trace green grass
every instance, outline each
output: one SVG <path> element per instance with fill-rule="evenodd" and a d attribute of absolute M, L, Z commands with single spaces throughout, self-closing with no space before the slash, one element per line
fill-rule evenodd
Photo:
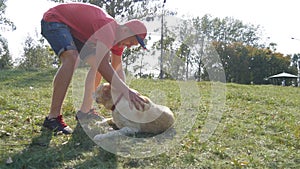
<path fill-rule="evenodd" d="M 183 92 L 179 87 L 180 83 L 166 80 L 158 81 L 142 79 L 130 81 L 130 86 L 154 99 L 156 103 L 160 103 L 168 106 L 175 112 L 178 126 L 176 130 L 177 134 L 184 131 L 183 127 L 189 124 L 189 118 L 194 118 L 195 122 L 184 138 L 166 152 L 152 157 L 142 158 L 131 158 L 119 156 L 106 151 L 94 143 L 85 133 L 75 120 L 74 116 L 76 108 L 73 103 L 74 99 L 70 90 L 63 106 L 65 121 L 76 131 L 71 135 L 63 135 L 55 136 L 50 132 L 41 128 L 44 118 L 48 114 L 52 90 L 52 79 L 56 70 L 46 70 L 26 72 L 13 70 L 14 71 L 0 71 L 0 168 L 24 168 L 28 169 L 53 168 L 57 169 L 74 168 L 155 168 L 280 168 L 300 168 L 300 88 L 265 85 L 248 85 L 226 84 L 226 99 L 225 106 L 221 107 L 223 112 L 221 120 L 212 136 L 205 143 L 199 139 L 208 116 L 213 107 L 211 100 L 212 86 L 210 82 L 203 82 L 197 83 L 198 89 L 191 89 L 199 92 L 202 100 L 195 105 L 194 101 L 198 94 L 187 92 L 191 99 L 181 100 Z M 196 111 L 197 115 L 184 117 L 182 113 L 188 110 L 192 112 Z M 6 164 L 6 160 L 12 158 L 12 163 Z M 162 95 L 155 100 L 152 96 Z"/>

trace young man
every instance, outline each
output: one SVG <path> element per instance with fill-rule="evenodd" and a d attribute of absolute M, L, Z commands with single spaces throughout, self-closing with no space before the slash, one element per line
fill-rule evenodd
<path fill-rule="evenodd" d="M 129 47 L 140 44 L 144 48 L 146 48 L 143 40 L 146 36 L 147 30 L 144 24 L 137 20 L 132 20 L 120 26 L 112 17 L 107 14 L 100 8 L 93 5 L 81 3 L 67 3 L 58 5 L 45 12 L 41 24 L 41 33 L 47 40 L 55 52 L 59 57 L 61 61 L 61 65 L 54 78 L 53 85 L 53 92 L 50 112 L 42 125 L 50 130 L 59 131 L 65 134 L 72 134 L 72 129 L 63 121 L 61 109 L 64 99 L 78 61 L 78 56 L 90 65 L 90 69 L 86 77 L 84 99 L 81 107 L 76 116 L 78 118 L 86 118 L 95 116 L 92 106 L 92 94 L 99 83 L 102 76 L 138 109 L 143 109 L 145 101 L 135 92 L 130 89 L 122 80 L 124 77 L 121 65 L 121 57 L 124 47 Z M 109 64 L 111 59 L 113 67 Z M 118 73 L 113 68 L 114 67 Z"/>

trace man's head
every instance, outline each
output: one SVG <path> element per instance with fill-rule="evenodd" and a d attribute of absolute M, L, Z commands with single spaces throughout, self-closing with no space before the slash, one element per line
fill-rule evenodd
<path fill-rule="evenodd" d="M 144 41 L 145 38 L 147 34 L 147 29 L 146 27 L 141 21 L 137 20 L 130 20 L 124 24 L 122 28 L 124 32 L 126 32 L 129 36 L 129 37 L 121 41 L 120 41 L 119 45 L 122 46 L 131 47 L 131 46 L 140 44 L 143 49 L 147 49 L 146 48 Z"/>

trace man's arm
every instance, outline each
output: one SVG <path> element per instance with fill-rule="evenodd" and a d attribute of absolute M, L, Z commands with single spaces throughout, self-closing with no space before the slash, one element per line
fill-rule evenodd
<path fill-rule="evenodd" d="M 120 78 L 109 62 L 109 55 L 104 55 L 109 51 L 108 48 L 101 41 L 97 41 L 96 48 L 96 55 L 98 59 L 95 62 L 95 64 L 98 64 L 98 70 L 102 75 L 111 85 L 114 88 L 123 94 L 124 97 L 128 99 L 131 103 L 133 103 L 135 107 L 139 110 L 143 110 L 144 106 L 145 100 L 139 96 L 139 94 L 131 90 Z"/>
<path fill-rule="evenodd" d="M 119 56 L 115 54 L 111 54 L 111 62 L 112 66 L 115 70 L 120 78 L 124 82 L 126 81 L 125 76 L 125 74 L 123 70 L 122 61 L 122 56 Z"/>

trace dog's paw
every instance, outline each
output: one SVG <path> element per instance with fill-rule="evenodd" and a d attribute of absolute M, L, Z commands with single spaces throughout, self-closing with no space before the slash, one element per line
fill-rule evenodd
<path fill-rule="evenodd" d="M 103 134 L 99 134 L 95 136 L 94 136 L 93 140 L 97 141 L 101 140 L 105 138 L 105 135 Z"/>
<path fill-rule="evenodd" d="M 99 127 L 102 126 L 104 126 L 106 124 L 106 120 L 102 120 L 104 121 L 99 121 L 95 122 L 95 125 Z"/>

